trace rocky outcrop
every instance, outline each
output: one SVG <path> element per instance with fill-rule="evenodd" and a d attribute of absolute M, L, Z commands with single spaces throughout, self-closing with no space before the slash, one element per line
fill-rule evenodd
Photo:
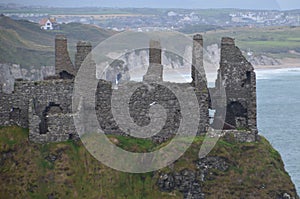
<path fill-rule="evenodd" d="M 256 198 L 299 199 L 294 186 L 286 172 L 284 170 L 284 166 L 279 155 L 271 154 L 275 151 L 264 138 L 260 137 L 258 142 L 249 144 L 243 143 L 238 144 L 234 141 L 227 138 L 221 139 L 209 155 L 203 158 L 196 158 L 195 154 L 187 152 L 184 156 L 166 169 L 159 171 L 158 179 L 156 184 L 162 192 L 170 193 L 179 192 L 183 194 L 183 199 L 221 198 L 239 199 L 244 198 Z M 193 159 L 186 159 L 186 154 L 192 155 Z M 270 162 L 272 162 L 272 166 L 269 166 Z M 183 162 L 187 163 L 184 166 Z"/>
<path fill-rule="evenodd" d="M 14 64 L 0 63 L 0 82 L 3 86 L 3 91 L 7 93 L 11 93 L 14 89 L 14 84 L 15 80 L 19 80 L 38 81 L 44 80 L 46 78 L 55 74 L 55 67 L 53 66 L 46 66 L 36 67 L 32 66 L 28 68 L 25 68 L 17 64 Z"/>
<path fill-rule="evenodd" d="M 27 137 L 28 131 L 17 127 L 5 127 L 0 129 L 0 184 L 0 198 L 48 198 L 113 198 L 117 199 L 130 198 L 136 198 L 151 199 L 156 198 L 167 199 L 171 198 L 198 199 L 212 199 L 216 198 L 233 199 L 249 198 L 276 199 L 298 199 L 295 187 L 289 175 L 285 172 L 283 163 L 280 156 L 262 136 L 256 143 L 238 143 L 221 139 L 207 157 L 199 159 L 197 153 L 201 144 L 201 139 L 197 139 L 183 156 L 167 167 L 158 171 L 140 174 L 134 174 L 126 173 L 112 169 L 97 161 L 86 149 L 81 142 L 68 141 L 57 144 L 50 143 L 46 144 L 38 144 L 30 142 Z M 122 148 L 131 151 L 144 151 L 145 145 L 140 144 L 152 145 L 148 142 L 133 140 L 127 137 L 112 136 L 109 140 L 117 140 L 113 143 Z"/>
<path fill-rule="evenodd" d="M 207 54 L 204 55 L 208 56 L 206 58 L 206 60 L 208 60 L 212 63 L 216 65 L 219 65 L 220 61 L 221 53 L 220 55 L 221 50 L 219 46 L 217 45 L 219 44 L 213 44 L 208 46 L 207 45 L 206 50 Z"/>
<path fill-rule="evenodd" d="M 184 169 L 179 172 L 161 173 L 157 183 L 161 191 L 168 192 L 172 191 L 177 190 L 183 193 L 184 199 L 190 199 L 188 198 L 199 199 L 204 199 L 205 195 L 201 189 L 202 183 L 208 179 L 212 181 L 211 169 L 215 169 L 221 171 L 226 171 L 229 166 L 227 162 L 222 158 L 218 157 L 206 157 L 201 159 L 196 162 L 197 170 L 193 171 L 188 169 Z"/>
<path fill-rule="evenodd" d="M 199 177 L 199 172 L 194 172 L 187 169 L 178 172 L 165 174 L 161 174 L 157 183 L 157 184 L 161 191 L 166 192 L 177 190 L 182 193 L 183 193 L 184 199 L 192 198 L 195 199 L 205 199 L 203 191 L 202 193 Z"/>
<path fill-rule="evenodd" d="M 279 65 L 281 64 L 280 61 L 277 60 L 273 58 L 266 55 L 252 55 L 252 54 L 247 56 L 248 61 L 255 66 L 259 66 L 258 65 L 262 66 L 266 66 Z"/>
<path fill-rule="evenodd" d="M 265 54 L 256 54 L 252 52 L 247 52 L 243 51 L 243 53 L 251 64 L 255 66 L 266 66 L 279 65 L 281 64 L 279 60 L 273 58 Z M 221 49 L 218 44 L 213 44 L 206 47 L 206 60 L 208 60 L 212 63 L 216 65 L 218 65 L 220 62 L 220 57 Z"/>
<path fill-rule="evenodd" d="M 7 64 L 0 64 L 0 83 L 2 86 L 3 92 L 7 93 L 11 93 L 13 91 L 14 81 L 15 79 L 11 73 L 10 68 L 11 67 Z"/>

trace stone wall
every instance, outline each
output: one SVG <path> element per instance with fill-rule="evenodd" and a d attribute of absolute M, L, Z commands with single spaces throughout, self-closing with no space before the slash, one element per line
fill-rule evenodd
<path fill-rule="evenodd" d="M 90 42 L 80 41 L 77 44 L 77 52 L 75 56 L 75 67 L 77 71 L 78 71 L 81 65 L 85 59 L 89 54 L 92 50 L 92 46 Z"/>
<path fill-rule="evenodd" d="M 183 84 L 164 82 L 162 78 L 161 49 L 159 42 L 150 41 L 150 66 L 144 78 L 145 82 L 120 82 L 117 89 L 121 97 L 114 97 L 115 102 L 122 101 L 122 92 L 126 92 L 132 88 L 137 86 L 126 106 L 129 110 L 129 116 L 119 107 L 112 103 L 113 83 L 105 80 L 99 80 L 96 95 L 96 114 L 100 125 L 106 134 L 128 135 L 128 129 L 122 130 L 112 110 L 112 106 L 117 114 L 118 118 L 131 118 L 136 125 L 144 127 L 151 123 L 149 115 L 153 105 L 159 104 L 166 114 L 166 118 L 154 112 L 154 119 L 163 123 L 162 127 L 152 139 L 158 142 L 163 142 L 175 135 L 182 122 L 182 105 L 172 90 L 178 90 L 183 93 L 189 89 L 196 94 L 198 105 L 186 100 L 190 107 L 199 107 L 200 119 L 197 134 L 203 134 L 207 132 L 209 125 L 209 116 L 210 98 L 203 66 L 203 40 L 201 35 L 195 35 L 193 44 L 192 83 Z M 76 63 L 74 68 L 67 52 L 67 39 L 62 35 L 56 37 L 56 71 L 61 79 L 55 79 L 35 82 L 29 81 L 16 81 L 13 94 L 4 94 L 0 88 L 0 126 L 15 125 L 30 129 L 29 137 L 31 141 L 40 143 L 65 141 L 69 139 L 79 139 L 73 123 L 72 106 L 72 98 L 74 83 L 74 77 L 78 68 L 91 50 L 90 44 L 85 42 L 79 42 L 77 46 Z M 257 133 L 256 122 L 256 81 L 253 67 L 242 55 L 241 51 L 235 46 L 233 38 L 222 38 L 221 63 L 218 79 L 213 94 L 223 85 L 225 86 L 227 102 L 227 115 L 225 121 L 230 127 L 252 130 L 245 134 L 241 131 L 232 131 L 239 141 L 256 140 L 252 133 Z M 90 56 L 87 63 L 95 65 Z M 214 107 L 218 111 L 218 102 Z"/>
<path fill-rule="evenodd" d="M 1 95 L 1 104 L 0 108 L 1 126 L 12 125 L 18 125 L 30 129 L 30 140 L 34 142 L 54 142 L 65 141 L 69 139 L 78 139 L 73 122 L 72 108 L 73 80 L 47 80 L 38 82 L 22 81 L 16 82 L 14 94 L 9 95 L 7 94 Z M 119 87 L 120 91 L 126 92 L 131 85 L 137 85 L 139 88 L 135 91 L 128 104 L 131 117 L 137 125 L 144 126 L 150 123 L 148 115 L 151 105 L 154 102 L 161 105 L 165 109 L 167 114 L 167 118 L 161 130 L 152 138 L 158 142 L 165 141 L 175 135 L 181 122 L 181 118 L 180 105 L 175 95 L 167 87 L 174 89 L 181 89 L 183 92 L 190 84 L 181 84 L 165 83 L 166 87 L 154 84 L 150 90 L 144 83 L 130 82 L 129 83 Z M 98 84 L 98 88 L 96 94 L 96 112 L 99 123 L 105 133 L 123 135 L 128 134 L 118 127 L 111 110 L 111 96 L 113 91 L 111 82 L 100 80 Z M 119 111 L 120 115 L 124 113 Z M 194 108 L 196 105 L 192 105 Z"/>
<path fill-rule="evenodd" d="M 163 67 L 161 64 L 161 52 L 162 54 L 161 45 L 159 41 L 150 40 L 149 57 L 149 65 L 148 70 L 146 74 L 143 78 L 144 81 L 154 82 L 155 81 L 159 81 L 161 82 L 163 78 Z"/>
<path fill-rule="evenodd" d="M 123 85 L 121 84 L 116 92 L 120 93 L 114 98 L 114 102 L 120 102 L 120 104 L 111 104 L 111 97 L 112 91 L 111 84 L 103 80 L 99 83 L 96 98 L 96 112 L 100 125 L 105 133 L 123 135 L 128 134 L 127 128 L 125 132 L 120 129 L 118 124 L 128 126 L 128 122 L 127 118 L 131 117 L 134 123 L 140 127 L 144 127 L 155 121 L 150 121 L 149 113 L 152 106 L 158 104 L 163 107 L 159 107 L 166 112 L 166 118 L 161 115 L 154 115 L 154 120 L 159 120 L 164 122 L 162 127 L 152 139 L 158 142 L 162 142 L 172 137 L 177 133 L 182 121 L 181 108 L 180 104 L 176 96 L 171 90 L 178 90 L 182 92 L 189 88 L 190 84 L 181 84 L 165 83 L 162 85 L 153 83 L 149 84 L 144 84 L 141 82 L 129 82 Z M 126 108 L 128 107 L 130 116 L 127 115 L 120 106 L 122 98 L 131 87 L 138 87 L 130 98 L 129 103 L 125 103 Z M 115 108 L 115 115 L 113 115 L 111 108 Z M 121 119 L 116 122 L 115 119 L 117 117 Z M 196 108 L 196 104 L 191 106 Z M 147 134 L 146 130 L 142 133 Z"/>
<path fill-rule="evenodd" d="M 30 140 L 36 142 L 59 141 L 66 141 L 69 137 L 76 138 L 76 134 L 73 123 L 73 119 L 71 115 L 72 111 L 72 104 L 73 80 L 48 80 L 44 81 L 35 82 L 27 81 L 19 81 L 15 82 L 14 92 L 11 94 L 2 94 L 0 100 L 0 126 L 13 125 L 17 125 L 25 128 L 29 128 L 30 132 Z"/>
<path fill-rule="evenodd" d="M 76 69 L 73 65 L 70 58 L 68 51 L 67 44 L 67 38 L 63 35 L 57 35 L 55 39 L 55 63 L 56 75 L 61 78 L 66 79 L 71 79 L 75 77 L 76 75 Z"/>
<path fill-rule="evenodd" d="M 195 93 L 197 97 L 199 105 L 199 110 L 200 120 L 198 132 L 201 134 L 206 133 L 209 125 L 209 92 L 207 86 L 207 81 L 203 63 L 203 40 L 202 35 L 197 34 L 193 38 L 193 42 L 192 63 L 192 68 L 191 73 L 192 81 L 192 85 L 195 89 Z"/>
<path fill-rule="evenodd" d="M 225 122 L 227 126 L 236 128 L 241 129 L 250 129 L 255 131 L 257 130 L 256 119 L 256 77 L 253 66 L 246 59 L 242 54 L 239 48 L 235 46 L 234 39 L 226 37 L 222 38 L 221 47 L 221 57 L 219 73 L 218 78 L 216 82 L 216 89 L 220 89 L 223 85 L 225 87 L 226 95 L 226 117 Z M 218 110 L 218 106 L 214 108 Z"/>

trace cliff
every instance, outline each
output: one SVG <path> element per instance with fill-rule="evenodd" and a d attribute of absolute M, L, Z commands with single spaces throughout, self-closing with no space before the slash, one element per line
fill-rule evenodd
<path fill-rule="evenodd" d="M 0 184 L 0 198 L 125 198 L 215 198 L 274 198 L 279 199 L 298 198 L 295 187 L 285 169 L 279 153 L 275 151 L 265 138 L 259 137 L 258 141 L 251 143 L 236 143 L 232 137 L 228 136 L 221 139 L 207 157 L 199 159 L 197 155 L 204 137 L 197 137 L 188 151 L 178 160 L 168 167 L 158 171 L 144 174 L 129 174 L 110 169 L 99 162 L 90 155 L 80 142 L 71 141 L 59 143 L 37 144 L 28 141 L 28 130 L 15 127 L 5 127 L 0 129 Z M 119 136 L 110 136 L 111 141 L 120 147 L 129 151 L 138 152 L 152 151 L 161 146 L 149 140 L 145 140 Z"/>

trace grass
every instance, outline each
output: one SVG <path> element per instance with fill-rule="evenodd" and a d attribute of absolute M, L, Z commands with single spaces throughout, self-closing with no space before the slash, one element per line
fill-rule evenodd
<path fill-rule="evenodd" d="M 45 144 L 43 145 L 30 143 L 27 139 L 28 131 L 15 127 L 0 128 L 0 140 L 1 146 L 0 153 L 3 154 L 8 152 L 12 153 L 10 157 L 4 160 L 0 170 L 0 183 L 6 186 L 1 186 L 0 191 L 0 198 L 13 198 L 17 197 L 28 198 L 46 198 L 51 195 L 57 198 L 100 198 L 137 198 L 182 198 L 182 195 L 178 193 L 171 197 L 169 193 L 164 193 L 159 191 L 157 186 L 155 186 L 156 180 L 154 173 L 138 174 L 130 174 L 116 171 L 101 164 L 90 155 L 82 145 L 81 142 L 75 142 L 71 141 L 60 143 Z M 131 148 L 131 146 L 136 140 L 118 137 L 120 144 L 126 148 Z M 148 141 L 139 141 L 140 146 L 143 148 L 142 144 L 145 143 L 151 147 L 155 146 Z M 58 159 L 51 163 L 46 157 L 50 155 L 54 156 Z M 16 144 L 11 145 L 9 139 L 16 141 Z"/>
<path fill-rule="evenodd" d="M 238 47 L 245 51 L 251 50 L 257 54 L 261 54 L 268 53 L 280 58 L 281 54 L 285 54 L 289 52 L 287 51 L 294 50 L 300 53 L 300 44 L 299 46 L 300 38 L 300 27 L 267 27 L 263 28 L 234 28 L 222 30 L 208 32 L 204 33 L 204 39 L 205 45 L 210 45 L 214 43 L 220 44 L 221 38 L 227 36 L 235 38 Z"/>
<path fill-rule="evenodd" d="M 112 35 L 114 32 L 103 30 L 97 27 L 90 25 L 85 25 L 77 23 L 63 24 L 61 25 L 61 30 L 55 31 L 49 31 L 41 30 L 38 24 L 23 20 L 13 20 L 7 17 L 0 16 L 0 27 L 1 25 L 0 34 L 0 61 L 4 63 L 14 63 L 19 64 L 26 68 L 33 66 L 37 67 L 47 65 L 54 65 L 54 42 L 56 34 L 65 34 L 68 38 L 69 48 L 72 59 L 75 54 L 77 41 L 82 40 L 90 41 L 95 47 L 100 42 Z"/>
<path fill-rule="evenodd" d="M 35 144 L 28 141 L 28 130 L 17 127 L 2 127 L 0 131 L 0 152 L 1 156 L 0 167 L 0 198 L 46 198 L 52 196 L 56 198 L 128 198 L 136 199 L 141 198 L 145 199 L 160 198 L 184 198 L 179 191 L 161 192 L 156 184 L 160 173 L 179 172 L 185 169 L 197 171 L 196 163 L 198 159 L 198 152 L 205 137 L 197 137 L 183 156 L 170 166 L 159 171 L 142 174 L 133 174 L 120 172 L 109 168 L 94 159 L 80 142 L 71 141 L 59 143 Z M 208 173 L 209 177 L 202 185 L 206 198 L 251 198 L 251 194 L 255 193 L 255 198 L 275 198 L 280 192 L 295 193 L 295 189 L 288 174 L 284 171 L 284 165 L 278 152 L 274 150 L 265 138 L 261 137 L 260 141 L 253 143 L 236 143 L 231 136 L 220 140 L 208 156 L 221 157 L 230 165 L 226 172 L 213 169 Z M 149 140 L 118 136 L 108 136 L 112 141 L 124 149 L 138 152 L 153 151 L 167 144 L 160 145 L 153 143 Z M 188 142 L 191 138 L 179 138 Z M 47 157 L 55 157 L 53 161 Z"/>
<path fill-rule="evenodd" d="M 140 139 L 131 137 L 119 136 L 107 136 L 111 139 L 113 139 L 119 143 L 115 144 L 119 147 L 120 147 L 125 150 L 133 152 L 149 152 L 154 150 L 158 145 L 159 144 L 156 144 L 150 140 L 148 139 Z"/>

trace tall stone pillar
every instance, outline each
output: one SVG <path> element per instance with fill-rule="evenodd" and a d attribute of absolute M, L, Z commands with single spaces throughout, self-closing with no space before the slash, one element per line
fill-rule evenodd
<path fill-rule="evenodd" d="M 143 78 L 144 81 L 163 81 L 163 67 L 161 63 L 161 52 L 162 54 L 161 46 L 159 41 L 152 40 L 150 41 L 149 58 L 149 66 L 148 70 L 146 74 Z"/>
<path fill-rule="evenodd" d="M 193 38 L 193 43 L 192 62 L 192 71 L 191 69 L 192 75 L 191 73 L 192 79 L 192 85 L 199 88 L 200 84 L 204 83 L 206 87 L 206 81 L 204 68 L 203 63 L 203 40 L 202 35 L 198 34 L 195 34 Z"/>
<path fill-rule="evenodd" d="M 209 105 L 209 98 L 206 77 L 203 62 L 203 40 L 202 35 L 198 34 L 196 34 L 193 38 L 193 42 L 192 63 L 192 68 L 191 72 L 192 80 L 192 85 L 195 89 L 195 93 L 198 100 L 199 106 L 200 124 L 199 122 L 198 134 L 202 134 L 206 133 L 207 130 L 209 125 L 209 111 L 208 113 Z"/>
<path fill-rule="evenodd" d="M 86 58 L 92 50 L 92 46 L 90 42 L 80 41 L 77 44 L 77 52 L 75 56 L 75 67 L 77 71 L 78 71 L 81 65 Z"/>
<path fill-rule="evenodd" d="M 56 35 L 55 42 L 55 72 L 57 77 L 64 79 L 71 79 L 75 77 L 76 73 L 76 71 L 70 59 L 70 58 L 67 47 L 67 38 L 64 36 L 66 35 Z"/>

